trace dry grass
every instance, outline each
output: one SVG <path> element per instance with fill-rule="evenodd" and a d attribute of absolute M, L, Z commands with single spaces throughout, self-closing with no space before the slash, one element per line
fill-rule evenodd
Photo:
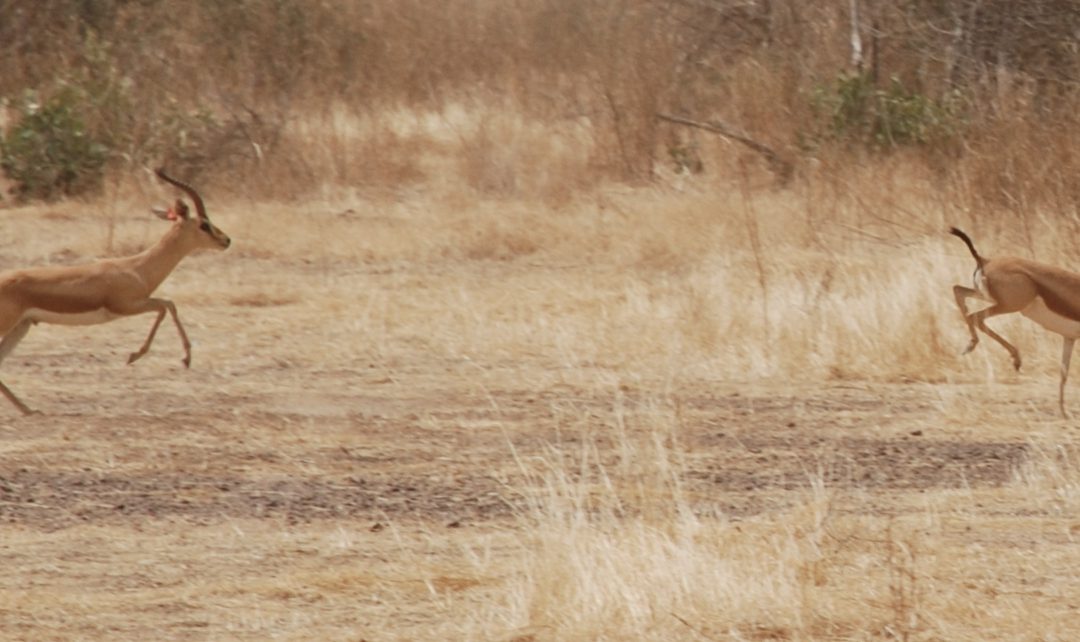
<path fill-rule="evenodd" d="M 346 640 L 1062 640 L 1080 637 L 1080 446 L 1073 423 L 1056 418 L 1058 340 L 1021 318 L 991 322 L 1024 353 L 1022 373 L 989 341 L 961 359 L 966 337 L 950 289 L 969 280 L 973 260 L 946 227 L 963 226 L 984 254 L 1014 253 L 1075 268 L 1077 136 L 1068 84 L 1045 81 L 1073 60 L 1064 48 L 1046 60 L 1006 37 L 994 62 L 957 58 L 966 101 L 959 139 L 882 154 L 822 134 L 813 101 L 848 63 L 849 2 L 744 3 L 618 0 L 264 3 L 73 3 L 57 0 L 0 8 L 4 98 L 73 82 L 105 102 L 81 101 L 90 131 L 127 144 L 115 152 L 103 194 L 89 201 L 5 208 L 0 268 L 79 261 L 140 250 L 163 232 L 145 207 L 168 196 L 139 166 L 164 159 L 197 177 L 214 219 L 236 242 L 227 253 L 189 257 L 165 284 L 194 340 L 193 369 L 184 370 L 169 326 L 136 367 L 122 364 L 151 321 L 143 317 L 85 329 L 38 326 L 2 367 L 4 381 L 46 415 L 23 418 L 0 406 L 0 637 L 5 639 Z M 882 79 L 897 73 L 925 99 L 959 78 L 935 60 L 955 60 L 953 30 L 928 5 L 879 3 L 869 21 L 882 31 Z M 727 140 L 657 121 L 667 111 L 723 121 L 795 159 L 795 178 L 781 188 L 760 158 Z M 205 133 L 173 121 L 188 152 L 154 147 L 171 142 L 161 123 L 199 115 L 217 123 Z M 674 172 L 670 156 L 692 150 L 705 173 Z"/>
<path fill-rule="evenodd" d="M 148 318 L 89 328 L 37 327 L 4 366 L 4 380 L 46 416 L 5 419 L 0 497 L 5 582 L 0 585 L 0 630 L 6 639 L 598 639 L 905 640 L 1068 639 L 1077 636 L 1080 519 L 1075 428 L 1055 417 L 1057 341 L 1021 319 L 997 322 L 1026 357 L 1020 375 L 992 344 L 960 359 L 965 332 L 951 299 L 951 284 L 967 281 L 973 264 L 964 247 L 943 232 L 950 222 L 967 226 L 984 254 L 1029 251 L 1007 229 L 975 226 L 913 162 L 884 161 L 841 177 L 823 165 L 781 191 L 747 169 L 739 181 L 666 176 L 656 186 L 633 188 L 599 182 L 564 192 L 558 188 L 590 162 L 570 141 L 581 132 L 467 111 L 382 116 L 414 157 L 402 189 L 328 186 L 316 199 L 285 203 L 206 193 L 214 220 L 236 240 L 228 253 L 191 257 L 166 283 L 195 342 L 193 370 L 180 370 L 175 338 L 164 328 L 151 354 L 134 368 L 121 365 Z M 95 201 L 6 210 L 2 266 L 78 261 L 146 246 L 163 225 L 142 211 L 157 188 L 142 182 Z M 327 155 L 343 154 L 373 126 L 340 114 L 294 126 L 322 141 Z M 1036 209 L 1025 227 L 1039 258 L 1076 267 L 1049 214 Z"/>

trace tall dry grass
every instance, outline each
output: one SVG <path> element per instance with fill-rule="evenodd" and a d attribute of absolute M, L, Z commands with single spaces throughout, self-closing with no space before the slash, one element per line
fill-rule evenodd
<path fill-rule="evenodd" d="M 830 487 L 824 469 L 808 466 L 802 489 L 784 494 L 782 509 L 733 520 L 713 506 L 716 499 L 687 484 L 694 453 L 681 444 L 678 410 L 661 401 L 624 408 L 616 394 L 603 429 L 597 428 L 593 439 L 553 445 L 546 454 L 519 463 L 530 476 L 528 509 L 522 513 L 520 553 L 508 568 L 499 606 L 468 619 L 474 631 L 509 631 L 508 639 L 564 640 L 673 639 L 944 639 L 972 640 L 1075 635 L 1068 595 L 1076 583 L 1065 570 L 1077 567 L 1070 549 L 1076 506 L 1075 445 L 1037 446 L 1038 455 L 1004 488 L 940 490 L 929 493 L 890 492 L 887 499 L 859 489 Z M 492 567 L 473 557 L 475 573 L 490 575 Z M 1030 582 L 1042 587 L 1027 594 L 1022 587 Z"/>

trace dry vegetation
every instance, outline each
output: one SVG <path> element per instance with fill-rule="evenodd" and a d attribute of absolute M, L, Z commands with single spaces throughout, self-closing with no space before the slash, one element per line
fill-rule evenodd
<path fill-rule="evenodd" d="M 969 280 L 974 262 L 946 226 L 967 228 L 984 254 L 1015 253 L 1080 269 L 1071 57 L 1039 58 L 1018 30 L 996 40 L 1015 64 L 980 69 L 979 31 L 1006 30 L 1012 5 L 987 1 L 961 56 L 948 65 L 918 17 L 870 4 L 864 38 L 881 30 L 877 65 L 931 97 L 964 94 L 963 128 L 943 138 L 885 149 L 863 139 L 807 136 L 819 126 L 811 98 L 848 64 L 848 3 L 598 2 L 278 2 L 140 2 L 81 3 L 67 23 L 67 2 L 0 3 L 0 30 L 47 35 L 62 47 L 0 33 L 8 97 L 63 69 L 73 79 L 87 69 L 79 50 L 99 34 L 113 75 L 150 108 L 128 126 L 138 132 L 166 104 L 210 109 L 218 125 L 176 162 L 202 187 L 213 220 L 235 240 L 228 253 L 189 257 L 165 283 L 195 344 L 189 372 L 169 326 L 137 366 L 122 365 L 150 318 L 85 328 L 36 327 L 2 369 L 4 381 L 45 415 L 26 418 L 0 406 L 0 637 L 5 639 L 948 640 L 1067 640 L 1080 635 L 1080 436 L 1056 415 L 1057 339 L 1021 318 L 994 322 L 1025 356 L 1021 374 L 988 342 L 961 359 L 966 337 L 950 287 Z M 145 206 L 171 197 L 144 172 L 134 136 L 126 153 L 113 155 L 96 194 L 46 203 L 5 202 L 0 267 L 77 262 L 145 247 L 163 231 Z M 793 160 L 796 172 L 784 185 L 757 154 L 734 141 L 655 120 L 658 110 L 733 124 Z M 1052 2 L 1037 2 L 1019 25 L 1058 18 Z M 676 162 L 687 149 L 704 171 Z"/>

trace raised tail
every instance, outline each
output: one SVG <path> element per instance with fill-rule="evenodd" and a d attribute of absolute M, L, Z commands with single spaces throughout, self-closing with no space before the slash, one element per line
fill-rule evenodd
<path fill-rule="evenodd" d="M 979 254 L 975 248 L 973 243 L 969 236 L 961 230 L 955 227 L 950 227 L 950 233 L 958 237 L 966 244 L 977 263 L 977 267 L 981 269 L 983 266 L 985 261 Z"/>

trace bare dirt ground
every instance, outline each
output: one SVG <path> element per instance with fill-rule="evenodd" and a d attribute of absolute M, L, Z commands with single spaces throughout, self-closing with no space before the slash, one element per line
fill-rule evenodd
<path fill-rule="evenodd" d="M 511 452 L 521 459 L 539 456 L 554 443 L 574 451 L 581 446 L 581 434 L 560 434 L 558 405 L 567 405 L 602 428 L 616 396 L 629 408 L 636 404 L 632 394 L 603 395 L 594 390 L 562 387 L 550 390 L 488 390 L 485 397 L 458 390 L 432 390 L 430 395 L 401 397 L 388 385 L 373 384 L 363 392 L 363 373 L 308 374 L 297 377 L 315 388 L 356 387 L 357 395 L 322 396 L 317 408 L 288 413 L 266 409 L 267 399 L 229 396 L 227 388 L 154 416 L 145 402 L 136 403 L 137 415 L 70 414 L 10 421 L 8 449 L 18 442 L 26 451 L 8 454 L 0 484 L 0 520 L 43 530 L 162 517 L 206 525 L 224 519 L 272 519 L 293 523 L 324 519 L 345 519 L 371 523 L 404 518 L 459 525 L 511 516 L 523 508 L 512 490 L 522 481 Z M 688 470 L 695 491 L 728 514 L 739 516 L 765 511 L 777 492 L 805 488 L 811 475 L 823 468 L 827 484 L 885 491 L 999 485 L 1009 481 L 1026 454 L 1026 443 L 1018 440 L 980 441 L 950 438 L 922 428 L 933 408 L 928 395 L 900 386 L 885 385 L 801 390 L 763 389 L 752 394 L 707 392 L 670 398 L 680 406 L 684 445 L 694 454 Z M 292 442 L 287 449 L 262 447 L 277 434 Z M 108 409 L 108 395 L 97 395 L 96 404 Z M 134 392 L 122 397 L 135 403 Z"/>
<path fill-rule="evenodd" d="M 719 381 L 692 374 L 649 378 L 596 358 L 573 359 L 542 345 L 529 349 L 531 324 L 544 325 L 549 299 L 517 300 L 514 293 L 601 283 L 601 277 L 494 260 L 444 264 L 352 263 L 245 252 L 242 247 L 229 254 L 192 257 L 167 282 L 194 343 L 192 369 L 183 370 L 174 329 L 164 325 L 150 354 L 134 366 L 123 364 L 152 321 L 148 316 L 90 328 L 36 327 L 3 368 L 5 382 L 43 414 L 25 417 L 0 406 L 0 633 L 3 639 L 491 639 L 491 629 L 461 623 L 462 613 L 494 608 L 509 571 L 477 571 L 474 557 L 516 556 L 536 472 L 560 453 L 570 460 L 593 453 L 605 468 L 633 471 L 633 454 L 620 446 L 668 425 L 693 510 L 738 521 L 785 510 L 816 481 L 857 497 L 845 509 L 884 516 L 910 509 L 912 496 L 989 491 L 1010 484 L 1031 453 L 1025 425 L 1053 431 L 1069 430 L 1054 418 L 1051 382 L 975 384 L 814 381 Z M 521 323 L 515 336 L 484 336 L 485 328 Z M 1071 609 L 1067 596 L 1053 594 L 1047 612 Z"/>
<path fill-rule="evenodd" d="M 11 365 L 9 379 L 48 414 L 23 419 L 7 412 L 0 489 L 1 553 L 7 578 L 0 587 L 0 629 L 6 639 L 269 639 L 438 639 L 441 626 L 488 595 L 503 579 L 460 570 L 458 548 L 479 545 L 510 550 L 529 480 L 521 468 L 554 448 L 573 453 L 594 442 L 613 467 L 619 458 L 609 419 L 617 405 L 628 411 L 655 403 L 632 390 L 586 388 L 560 384 L 526 388 L 507 372 L 503 387 L 492 374 L 483 388 L 445 363 L 419 360 L 390 379 L 373 369 L 323 371 L 284 365 L 254 374 L 212 364 L 183 371 L 161 343 L 152 361 L 124 367 L 121 347 L 138 327 L 115 332 L 115 351 L 87 342 L 88 352 L 31 348 Z M 897 511 L 890 497 L 897 492 L 995 488 L 1010 481 L 1029 448 L 1022 438 L 972 439 L 935 429 L 936 398 L 927 387 L 902 385 L 714 386 L 703 382 L 665 398 L 666 412 L 677 413 L 686 460 L 687 491 L 697 509 L 736 520 L 785 509 L 821 474 L 831 488 L 849 488 L 865 494 L 857 509 L 882 515 Z M 210 361 L 208 342 L 202 340 L 196 355 Z M 206 337 L 210 327 L 192 322 L 194 335 Z"/>

